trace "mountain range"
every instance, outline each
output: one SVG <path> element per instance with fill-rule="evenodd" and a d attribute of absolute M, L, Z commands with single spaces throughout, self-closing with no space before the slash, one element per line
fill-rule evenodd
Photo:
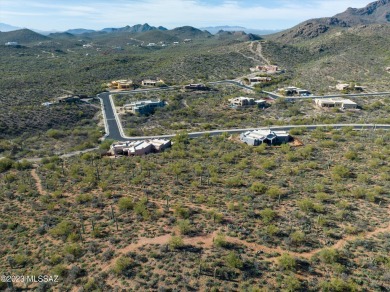
<path fill-rule="evenodd" d="M 99 41 L 114 45 L 124 45 L 129 42 L 128 35 L 135 37 L 137 41 L 150 42 L 180 42 L 186 39 L 203 39 L 232 40 L 247 41 L 260 39 L 260 37 L 254 34 L 248 34 L 242 31 L 238 32 L 228 31 L 221 30 L 214 35 L 207 31 L 198 29 L 190 26 L 185 26 L 176 28 L 169 30 L 163 27 L 154 27 L 147 24 L 142 25 L 128 26 L 121 28 L 106 28 L 100 31 L 81 29 L 74 29 L 63 32 L 56 32 L 45 36 L 29 29 L 22 29 L 5 32 L 0 32 L 0 43 L 11 42 L 17 42 L 22 45 L 27 45 L 34 42 L 40 42 L 55 39 L 62 39 L 75 40 L 81 38 L 86 41 Z"/>
<path fill-rule="evenodd" d="M 261 29 L 257 29 L 247 28 L 240 26 L 229 26 L 225 25 L 227 26 L 214 26 L 204 27 L 198 28 L 202 30 L 206 30 L 209 32 L 213 34 L 215 34 L 222 30 L 225 31 L 242 31 L 249 34 L 250 33 L 260 35 L 266 35 L 274 33 L 281 31 L 281 30 Z"/>
<path fill-rule="evenodd" d="M 89 33 L 95 33 L 99 34 L 101 33 L 124 32 L 135 33 L 156 30 L 166 31 L 168 29 L 162 26 L 154 27 L 156 26 L 151 26 L 147 23 L 143 24 L 137 24 L 133 26 L 128 26 L 116 28 L 112 27 L 104 28 L 100 30 L 87 29 L 83 28 L 67 29 L 64 33 L 69 33 L 73 35 L 77 35 Z M 281 30 L 257 29 L 247 28 L 240 26 L 230 26 L 226 25 L 224 26 L 216 26 L 202 27 L 197 29 L 209 31 L 210 34 L 215 34 L 222 30 L 223 31 L 242 31 L 249 34 L 265 35 L 275 33 Z M 8 32 L 23 29 L 23 28 L 6 24 L 4 23 L 0 23 L 0 32 Z M 29 29 L 42 35 L 46 35 L 62 33 L 61 31 L 45 31 L 33 29 Z"/>
<path fill-rule="evenodd" d="M 386 25 L 390 24 L 390 0 L 380 0 L 371 3 L 363 8 L 348 8 L 347 10 L 332 17 L 327 17 L 307 20 L 289 29 L 275 34 L 270 37 L 272 39 L 288 43 L 295 43 L 301 40 L 311 39 L 336 29 L 346 29 L 358 26 L 365 26 L 382 24 Z"/>

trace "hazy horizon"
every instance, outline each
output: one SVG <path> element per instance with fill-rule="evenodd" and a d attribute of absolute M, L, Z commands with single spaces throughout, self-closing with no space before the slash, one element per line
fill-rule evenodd
<path fill-rule="evenodd" d="M 127 1 L 123 0 L 101 1 L 83 0 L 79 1 L 70 0 L 65 3 L 61 1 L 38 0 L 26 1 L 16 1 L 2 0 L 0 4 L 0 22 L 19 27 L 23 27 L 45 31 L 64 31 L 71 29 L 80 28 L 98 30 L 108 27 L 120 27 L 142 23 L 147 23 L 153 26 L 163 26 L 169 29 L 186 25 L 197 27 L 232 26 L 241 26 L 249 29 L 270 30 L 279 30 L 291 27 L 305 20 L 312 18 L 332 16 L 345 10 L 349 7 L 360 8 L 374 1 L 366 0 L 298 0 L 293 3 L 284 0 L 268 1 L 247 1 L 211 0 L 206 2 L 202 0 L 168 0 L 163 2 L 156 0 Z"/>

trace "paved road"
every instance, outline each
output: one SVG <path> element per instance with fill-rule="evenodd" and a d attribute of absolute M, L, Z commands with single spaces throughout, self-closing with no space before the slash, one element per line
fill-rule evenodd
<path fill-rule="evenodd" d="M 157 138 L 165 138 L 169 139 L 174 137 L 176 134 L 166 135 L 144 136 L 130 137 L 125 135 L 118 115 L 117 114 L 114 107 L 114 103 L 109 92 L 105 92 L 98 95 L 102 102 L 102 107 L 105 119 L 106 131 L 106 138 L 118 141 L 132 141 Z M 390 125 L 385 124 L 381 125 L 375 124 L 323 124 L 319 125 L 297 125 L 275 126 L 269 128 L 272 130 L 290 130 L 294 128 L 307 128 L 309 131 L 319 127 L 331 127 L 335 128 L 352 127 L 357 130 L 362 129 L 390 129 Z M 201 136 L 206 134 L 211 135 L 218 135 L 224 133 L 234 134 L 256 129 L 259 128 L 241 128 L 239 129 L 231 129 L 207 131 L 196 132 L 188 133 L 189 137 L 193 138 Z M 211 82 L 208 84 L 229 83 L 245 88 L 253 90 L 254 89 L 235 81 L 227 80 L 225 81 Z M 137 92 L 131 91 L 132 94 Z M 155 90 L 162 90 L 160 89 L 152 89 Z"/>
<path fill-rule="evenodd" d="M 107 138 L 119 141 L 132 141 L 148 139 L 159 138 L 165 138 L 169 139 L 174 137 L 176 134 L 166 135 L 145 136 L 129 137 L 124 135 L 118 116 L 113 109 L 113 103 L 109 96 L 109 93 L 104 93 L 99 95 L 104 105 L 105 116 L 107 117 L 107 121 L 109 132 Z M 296 125 L 276 126 L 268 127 L 272 130 L 290 130 L 294 128 L 307 128 L 308 130 L 312 130 L 319 127 L 330 127 L 337 128 L 348 127 L 352 127 L 355 129 L 390 129 L 390 125 L 384 124 L 385 125 L 367 124 L 321 124 L 319 125 Z M 206 134 L 211 135 L 218 135 L 224 133 L 234 134 L 256 129 L 259 128 L 241 128 L 239 129 L 234 129 L 216 130 L 208 131 L 194 132 L 187 134 L 192 138 L 199 137 Z M 261 127 L 264 128 L 269 128 L 267 127 Z"/>
<path fill-rule="evenodd" d="M 106 122 L 105 121 L 106 134 L 106 138 L 120 141 L 124 140 L 123 136 L 120 131 L 117 120 L 116 121 L 117 116 L 114 111 L 114 109 L 111 102 L 110 101 L 110 97 L 109 99 L 110 93 L 108 92 L 104 92 L 99 94 L 98 93 L 98 97 L 102 102 L 102 104 L 103 116 Z"/>
<path fill-rule="evenodd" d="M 259 129 L 269 129 L 275 131 L 279 130 L 283 130 L 288 131 L 295 128 L 305 128 L 308 130 L 313 130 L 317 128 L 326 127 L 331 127 L 337 129 L 345 127 L 351 127 L 356 130 L 369 129 L 390 129 L 390 125 L 384 124 L 337 124 L 322 124 L 318 125 L 290 125 L 284 126 L 262 127 L 251 128 L 229 129 L 208 131 L 194 132 L 188 133 L 189 138 L 195 138 L 207 135 L 213 136 L 218 135 L 225 133 L 232 134 L 237 134 L 242 133 L 248 131 Z M 122 141 L 134 141 L 148 139 L 159 138 L 163 138 L 170 139 L 177 135 L 173 134 L 171 135 L 143 136 L 133 137 L 122 137 Z"/>

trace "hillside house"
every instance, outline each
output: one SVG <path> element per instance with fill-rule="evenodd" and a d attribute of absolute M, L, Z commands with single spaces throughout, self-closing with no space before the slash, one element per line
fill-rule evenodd
<path fill-rule="evenodd" d="M 241 134 L 240 136 L 240 140 L 245 143 L 249 145 L 256 146 L 266 143 L 272 145 L 276 145 L 285 143 L 289 142 L 289 141 L 291 137 L 288 132 L 284 131 L 275 131 L 259 129 L 260 130 L 249 131 Z"/>
<path fill-rule="evenodd" d="M 255 101 L 254 98 L 242 97 L 237 97 L 235 98 L 229 99 L 230 105 L 230 107 L 236 108 L 238 107 L 242 107 L 255 105 Z"/>
<path fill-rule="evenodd" d="M 296 87 L 290 86 L 285 88 L 279 89 L 279 93 L 280 92 L 286 96 L 292 96 L 296 95 L 301 96 L 308 96 L 312 94 L 307 90 Z"/>
<path fill-rule="evenodd" d="M 204 84 L 189 84 L 183 87 L 185 88 L 183 89 L 188 90 L 200 90 L 204 91 L 209 90 L 211 89 Z"/>
<path fill-rule="evenodd" d="M 123 105 L 124 109 L 128 110 L 134 113 L 135 114 L 145 115 L 150 114 L 158 107 L 163 107 L 165 106 L 165 102 L 160 100 L 142 100 L 140 101 L 136 101 L 129 104 Z"/>
<path fill-rule="evenodd" d="M 354 102 L 348 99 L 340 98 L 324 98 L 322 99 L 314 99 L 314 103 L 319 107 L 324 108 L 331 108 L 350 109 L 355 109 L 357 108 L 357 104 Z"/>
<path fill-rule="evenodd" d="M 358 85 L 354 85 L 352 88 L 350 84 L 337 84 L 336 87 L 337 90 L 342 91 L 348 90 L 363 91 L 364 89 L 364 87 Z"/>
<path fill-rule="evenodd" d="M 80 101 L 80 98 L 78 96 L 68 95 L 69 96 L 65 96 L 57 97 L 56 100 L 58 103 L 74 103 Z"/>
<path fill-rule="evenodd" d="M 255 104 L 260 108 L 265 108 L 266 106 L 266 100 L 258 99 L 260 100 L 255 100 Z"/>
<path fill-rule="evenodd" d="M 5 46 L 15 46 L 13 47 L 19 46 L 18 42 L 7 42 L 6 41 Z"/>
<path fill-rule="evenodd" d="M 274 73 L 278 71 L 280 71 L 279 67 L 275 65 L 266 65 L 262 66 L 257 66 L 253 68 L 250 68 L 250 71 L 253 72 L 261 72 Z"/>
<path fill-rule="evenodd" d="M 272 78 L 270 77 L 251 77 L 253 78 L 249 78 L 249 80 L 251 83 L 255 83 L 266 82 L 272 81 Z"/>
<path fill-rule="evenodd" d="M 337 84 L 336 87 L 336 89 L 341 91 L 345 90 L 349 88 L 349 84 Z"/>
<path fill-rule="evenodd" d="M 158 79 L 144 79 L 146 80 L 142 80 L 141 84 L 143 85 L 141 86 L 157 86 L 159 84 L 164 84 L 164 81 L 160 79 L 156 80 Z"/>
<path fill-rule="evenodd" d="M 130 89 L 133 85 L 133 84 L 132 80 L 115 80 L 117 81 L 112 81 L 109 85 L 110 88 L 117 89 Z"/>
<path fill-rule="evenodd" d="M 151 153 L 155 153 L 160 152 L 170 147 L 171 147 L 171 141 L 162 139 L 150 139 L 152 140 L 130 141 L 113 143 L 110 148 L 108 153 L 115 156 L 119 155 L 132 156 L 138 156 L 145 155 Z"/>

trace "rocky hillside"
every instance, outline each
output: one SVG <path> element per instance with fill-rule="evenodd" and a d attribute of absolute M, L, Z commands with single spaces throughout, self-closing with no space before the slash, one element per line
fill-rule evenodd
<path fill-rule="evenodd" d="M 383 23 L 390 23 L 390 0 L 380 0 L 369 4 L 365 7 L 360 9 L 352 8 L 348 8 L 345 12 L 335 15 L 335 18 L 343 20 L 348 26 L 352 26 L 364 24 Z"/>
<path fill-rule="evenodd" d="M 360 9 L 354 8 L 349 8 L 344 12 L 331 17 L 321 18 L 308 20 L 292 28 L 270 36 L 268 38 L 285 43 L 296 43 L 303 40 L 313 39 L 325 33 L 337 30 L 344 30 L 347 28 L 363 25 L 382 24 L 390 24 L 390 0 L 380 0 L 369 4 L 365 7 Z"/>

